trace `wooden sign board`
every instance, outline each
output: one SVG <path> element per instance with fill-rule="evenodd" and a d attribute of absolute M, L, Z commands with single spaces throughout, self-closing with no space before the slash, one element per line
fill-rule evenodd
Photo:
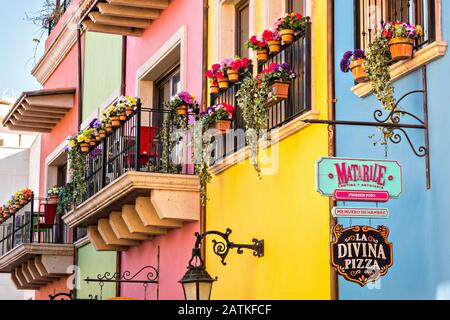
<path fill-rule="evenodd" d="M 376 281 L 381 277 L 387 274 L 388 270 L 393 264 L 393 251 L 392 244 L 388 242 L 389 229 L 384 226 L 380 226 L 376 229 L 366 226 L 354 226 L 344 229 L 343 225 L 336 225 L 333 230 L 334 236 L 334 240 L 331 244 L 331 263 L 337 270 L 337 272 L 349 281 L 357 283 L 362 286 Z"/>

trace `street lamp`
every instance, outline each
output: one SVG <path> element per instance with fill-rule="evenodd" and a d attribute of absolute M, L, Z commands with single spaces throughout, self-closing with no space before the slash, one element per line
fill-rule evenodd
<path fill-rule="evenodd" d="M 222 237 L 224 241 L 213 240 L 213 250 L 215 254 L 221 257 L 221 261 L 223 265 L 226 265 L 225 260 L 230 250 L 236 248 L 238 254 L 242 254 L 244 249 L 252 250 L 255 257 L 264 257 L 264 240 L 253 239 L 253 244 L 246 245 L 244 244 L 236 244 L 229 241 L 229 235 L 233 232 L 228 228 L 225 233 L 214 231 L 209 231 L 202 234 L 196 233 L 195 235 L 197 239 L 193 251 L 192 256 L 189 262 L 188 270 L 181 280 L 179 281 L 182 285 L 186 301 L 187 300 L 209 300 L 211 293 L 213 284 L 217 279 L 212 278 L 206 270 L 204 261 L 201 257 L 201 243 L 204 238 L 209 235 L 216 235 Z"/>

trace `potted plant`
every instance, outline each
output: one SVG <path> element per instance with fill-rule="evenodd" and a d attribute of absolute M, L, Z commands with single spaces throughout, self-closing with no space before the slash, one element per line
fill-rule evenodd
<path fill-rule="evenodd" d="M 398 61 L 407 59 L 411 59 L 413 57 L 414 47 L 415 40 L 421 36 L 423 32 L 421 27 L 412 25 L 408 23 L 404 22 L 396 21 L 398 22 L 387 22 L 383 24 L 382 29 L 382 36 L 388 39 L 388 45 L 390 50 L 391 56 L 393 61 Z"/>
<path fill-rule="evenodd" d="M 54 187 L 48 190 L 47 193 L 49 197 L 48 201 L 48 204 L 52 204 L 56 205 L 57 204 L 60 191 L 60 190 L 61 189 L 56 186 L 54 186 Z"/>
<path fill-rule="evenodd" d="M 290 65 L 286 63 L 281 64 L 271 63 L 268 68 L 262 71 L 257 77 L 258 81 L 261 83 L 268 83 L 271 87 L 271 93 L 269 94 L 269 98 L 272 98 L 278 101 L 287 99 L 289 95 L 290 82 L 296 78 L 296 73 L 292 71 Z"/>
<path fill-rule="evenodd" d="M 281 50 L 281 37 L 279 31 L 265 30 L 262 35 L 263 39 L 266 41 L 269 48 L 269 52 L 272 53 L 279 53 Z"/>
<path fill-rule="evenodd" d="M 240 79 L 242 73 L 248 72 L 248 67 L 251 61 L 247 58 L 240 59 L 239 57 L 234 57 L 236 58 L 232 59 L 228 62 L 229 68 L 227 72 L 229 81 L 233 83 L 238 82 Z"/>
<path fill-rule="evenodd" d="M 294 42 L 295 34 L 304 30 L 306 24 L 307 18 L 303 17 L 300 13 L 292 13 L 288 14 L 284 14 L 278 18 L 275 22 L 273 26 L 273 30 L 279 32 L 281 37 L 281 41 L 285 44 L 291 44 Z"/>
<path fill-rule="evenodd" d="M 120 109 L 124 108 L 125 110 L 125 119 L 122 116 L 121 120 L 124 120 L 122 119 L 126 120 L 126 117 L 128 117 L 133 113 L 135 108 L 137 104 L 137 98 L 129 96 L 122 96 L 120 97 L 119 97 L 116 103 L 116 107 L 120 107 Z"/>
<path fill-rule="evenodd" d="M 113 128 L 116 127 L 120 127 L 121 124 L 119 114 L 116 110 L 116 106 L 113 104 L 104 110 L 104 114 L 110 119 L 111 124 Z"/>
<path fill-rule="evenodd" d="M 8 202 L 6 205 L 3 205 L 3 217 L 6 219 L 10 217 L 11 215 L 10 210 Z"/>
<path fill-rule="evenodd" d="M 229 130 L 231 126 L 231 122 L 236 112 L 235 107 L 226 103 L 221 103 L 210 107 L 203 113 L 201 115 L 204 126 L 208 128 L 214 125 L 215 129 L 222 133 L 226 133 L 228 129 Z"/>
<path fill-rule="evenodd" d="M 78 146 L 80 147 L 81 151 L 81 152 L 85 153 L 89 152 L 90 142 L 90 135 L 88 138 L 84 133 L 79 134 L 77 137 Z"/>
<path fill-rule="evenodd" d="M 100 120 L 102 126 L 99 131 L 100 135 L 103 139 L 106 138 L 106 134 L 112 132 L 113 130 L 113 129 L 109 115 L 108 115 L 104 112 L 103 111 Z"/>
<path fill-rule="evenodd" d="M 172 109 L 177 111 L 177 114 L 183 116 L 187 115 L 189 109 L 192 109 L 196 103 L 196 97 L 188 92 L 184 91 L 183 91 L 173 96 L 170 102 L 170 106 Z"/>
<path fill-rule="evenodd" d="M 267 42 L 263 39 L 262 34 L 258 34 L 260 35 L 255 35 L 251 37 L 249 41 L 246 42 L 245 46 L 257 52 L 257 60 L 260 61 L 266 61 L 268 60 L 268 56 L 269 50 Z"/>
<path fill-rule="evenodd" d="M 210 79 L 210 89 L 212 94 L 219 94 L 220 92 L 219 84 L 217 78 L 216 74 L 220 69 L 220 64 L 214 64 L 211 69 L 206 72 L 207 77 Z"/>
<path fill-rule="evenodd" d="M 359 83 L 367 82 L 369 80 L 367 76 L 366 72 L 363 66 L 364 62 L 366 59 L 366 55 L 364 50 L 360 49 L 357 49 L 353 52 L 348 50 L 344 55 L 341 61 L 340 66 L 342 72 L 347 73 L 351 71 L 353 75 L 356 82 Z"/>

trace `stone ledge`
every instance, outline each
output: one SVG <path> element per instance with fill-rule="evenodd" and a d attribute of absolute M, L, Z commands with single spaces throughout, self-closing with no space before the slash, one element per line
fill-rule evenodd
<path fill-rule="evenodd" d="M 269 140 L 260 140 L 259 145 L 260 149 L 265 149 L 279 142 L 293 134 L 311 125 L 302 121 L 307 119 L 311 120 L 315 120 L 319 119 L 320 114 L 318 112 L 310 111 L 301 116 L 296 118 L 289 122 L 285 125 L 271 132 L 269 136 Z M 229 168 L 244 161 L 250 157 L 250 149 L 248 146 L 226 157 L 222 160 L 210 167 L 209 170 L 211 173 L 216 175 L 221 173 L 225 171 Z M 273 137 L 278 137 L 274 140 Z"/>
<path fill-rule="evenodd" d="M 28 260 L 36 256 L 48 255 L 51 256 L 74 256 L 74 246 L 71 244 L 41 244 L 33 243 L 31 244 L 22 244 L 16 247 L 1 257 L 0 258 L 0 273 L 7 273 L 11 272 L 16 267 L 21 265 Z"/>
<path fill-rule="evenodd" d="M 436 41 L 415 52 L 413 59 L 403 61 L 396 63 L 390 67 L 390 72 L 392 80 L 395 81 L 404 77 L 410 73 L 431 62 L 445 55 L 448 46 L 447 42 L 443 41 Z M 370 82 L 365 82 L 367 83 L 362 83 L 355 86 L 351 89 L 353 93 L 357 96 L 361 98 L 368 96 L 372 93 L 372 87 Z"/>
<path fill-rule="evenodd" d="M 170 174 L 163 174 L 140 172 L 128 172 L 117 179 L 88 200 L 81 204 L 74 210 L 64 216 L 63 219 L 69 228 L 72 228 L 84 224 L 89 225 L 89 219 L 96 221 L 103 216 L 98 215 L 103 212 L 105 216 L 109 216 L 110 211 L 115 211 L 110 207 L 114 204 L 119 205 L 119 201 L 124 199 L 128 196 L 132 195 L 132 199 L 136 196 L 142 195 L 142 189 L 148 196 L 151 190 L 185 191 L 190 192 L 199 193 L 200 187 L 198 176 Z"/>

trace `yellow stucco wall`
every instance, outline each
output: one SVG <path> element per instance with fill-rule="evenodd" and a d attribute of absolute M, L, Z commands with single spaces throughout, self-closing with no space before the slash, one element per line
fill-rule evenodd
<path fill-rule="evenodd" d="M 234 251 L 227 257 L 227 266 L 222 266 L 218 257 L 213 254 L 210 241 L 206 250 L 207 270 L 213 276 L 217 276 L 218 280 L 213 287 L 212 299 L 330 299 L 329 236 L 330 232 L 328 199 L 320 197 L 315 191 L 315 161 L 328 154 L 327 139 L 327 128 L 323 126 L 308 126 L 278 143 L 279 161 L 278 172 L 274 175 L 265 176 L 260 180 L 250 164 L 238 164 L 215 176 L 208 188 L 209 200 L 206 211 L 206 229 L 224 231 L 228 227 L 232 229 L 231 241 L 238 243 L 251 243 L 252 238 L 265 239 L 265 257 L 256 259 L 249 251 L 240 256 Z M 326 1 L 313 1 L 315 25 L 314 29 L 315 71 L 315 82 L 313 86 L 314 99 L 322 118 L 327 118 Z M 214 3 L 218 1 L 210 1 L 210 64 L 214 55 L 214 39 L 211 35 L 214 29 Z M 257 16 L 261 16 L 262 5 L 259 3 Z"/>

